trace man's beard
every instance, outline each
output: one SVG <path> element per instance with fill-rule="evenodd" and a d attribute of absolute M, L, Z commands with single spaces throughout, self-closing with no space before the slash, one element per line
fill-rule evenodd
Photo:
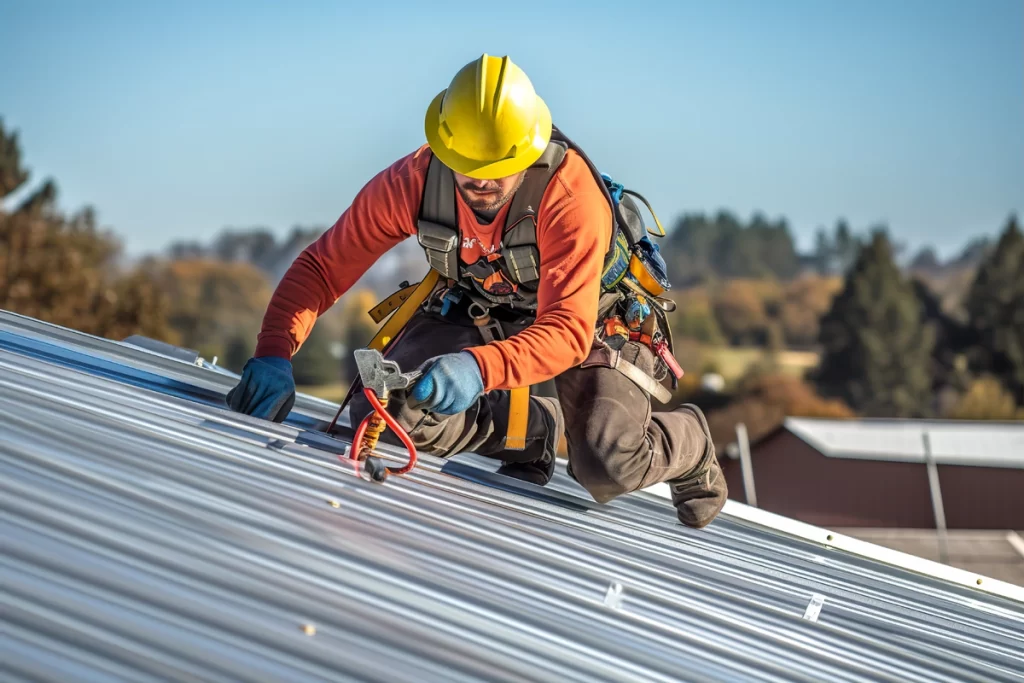
<path fill-rule="evenodd" d="M 522 184 L 525 179 L 525 173 L 519 179 L 516 185 L 505 195 L 493 200 L 483 199 L 470 199 L 467 195 L 466 190 L 461 186 L 457 186 L 463 199 L 470 208 L 476 212 L 487 214 L 495 214 L 511 199 Z"/>

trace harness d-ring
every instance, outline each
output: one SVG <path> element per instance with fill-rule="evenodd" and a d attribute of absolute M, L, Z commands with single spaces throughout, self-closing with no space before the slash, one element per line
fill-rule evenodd
<path fill-rule="evenodd" d="M 490 317 L 489 311 L 479 303 L 473 300 L 467 307 L 466 311 L 470 318 L 471 318 L 475 321 L 482 320 Z M 474 307 L 481 312 L 478 314 L 474 314 Z"/>

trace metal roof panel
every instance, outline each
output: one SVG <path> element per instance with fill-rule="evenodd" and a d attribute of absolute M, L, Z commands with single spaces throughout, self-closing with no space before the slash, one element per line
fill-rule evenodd
<path fill-rule="evenodd" d="M 373 484 L 338 457 L 346 444 L 316 431 L 332 418 L 335 405 L 303 399 L 287 423 L 273 424 L 230 412 L 220 400 L 234 379 L 217 371 L 9 316 L 0 316 L 0 540 L 0 592 L 5 636 L 0 641 L 0 669 L 13 678 L 74 680 L 657 681 L 909 681 L 1024 681 L 1024 599 L 1020 588 L 997 582 L 970 585 L 928 563 L 900 566 L 899 554 L 872 556 L 820 538 L 824 531 L 732 504 L 703 531 L 683 528 L 658 491 L 638 492 L 599 506 L 560 469 L 550 487 L 540 488 L 498 476 L 491 461 L 465 454 L 448 461 L 425 455 L 411 474 Z"/>

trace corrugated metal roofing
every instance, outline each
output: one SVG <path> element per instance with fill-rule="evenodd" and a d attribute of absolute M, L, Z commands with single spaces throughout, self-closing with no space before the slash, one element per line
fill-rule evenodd
<path fill-rule="evenodd" d="M 232 377 L 136 349 L 5 315 L 0 318 L 0 486 L 2 493 L 0 580 L 4 634 L 0 642 L 0 668 L 5 680 L 402 681 L 1024 681 L 1024 591 L 999 582 L 966 585 L 898 567 L 813 540 L 824 531 L 733 504 L 701 532 L 680 527 L 669 504 L 653 493 L 639 492 L 605 505 L 594 504 L 562 471 L 545 490 L 496 476 L 491 463 L 466 455 L 447 462 L 426 455 L 414 472 L 376 485 L 336 458 L 342 444 L 315 431 L 333 416 L 332 404 L 303 398 L 289 424 L 272 424 L 232 413 L 219 403 Z"/>
<path fill-rule="evenodd" d="M 947 420 L 906 420 L 884 419 L 840 420 L 808 418 L 786 418 L 784 427 L 828 457 L 855 459 L 883 460 L 924 463 L 925 459 L 923 436 L 927 432 L 935 461 L 940 464 L 1016 468 L 1024 468 L 1024 421 L 1010 422 L 978 422 Z"/>

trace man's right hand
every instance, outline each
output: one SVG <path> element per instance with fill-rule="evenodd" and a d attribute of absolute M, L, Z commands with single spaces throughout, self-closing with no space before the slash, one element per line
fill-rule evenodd
<path fill-rule="evenodd" d="M 226 396 L 227 404 L 232 410 L 263 419 L 281 422 L 286 418 L 294 404 L 296 395 L 291 362 L 284 358 L 272 356 L 250 358 L 244 366 L 240 382 Z"/>

